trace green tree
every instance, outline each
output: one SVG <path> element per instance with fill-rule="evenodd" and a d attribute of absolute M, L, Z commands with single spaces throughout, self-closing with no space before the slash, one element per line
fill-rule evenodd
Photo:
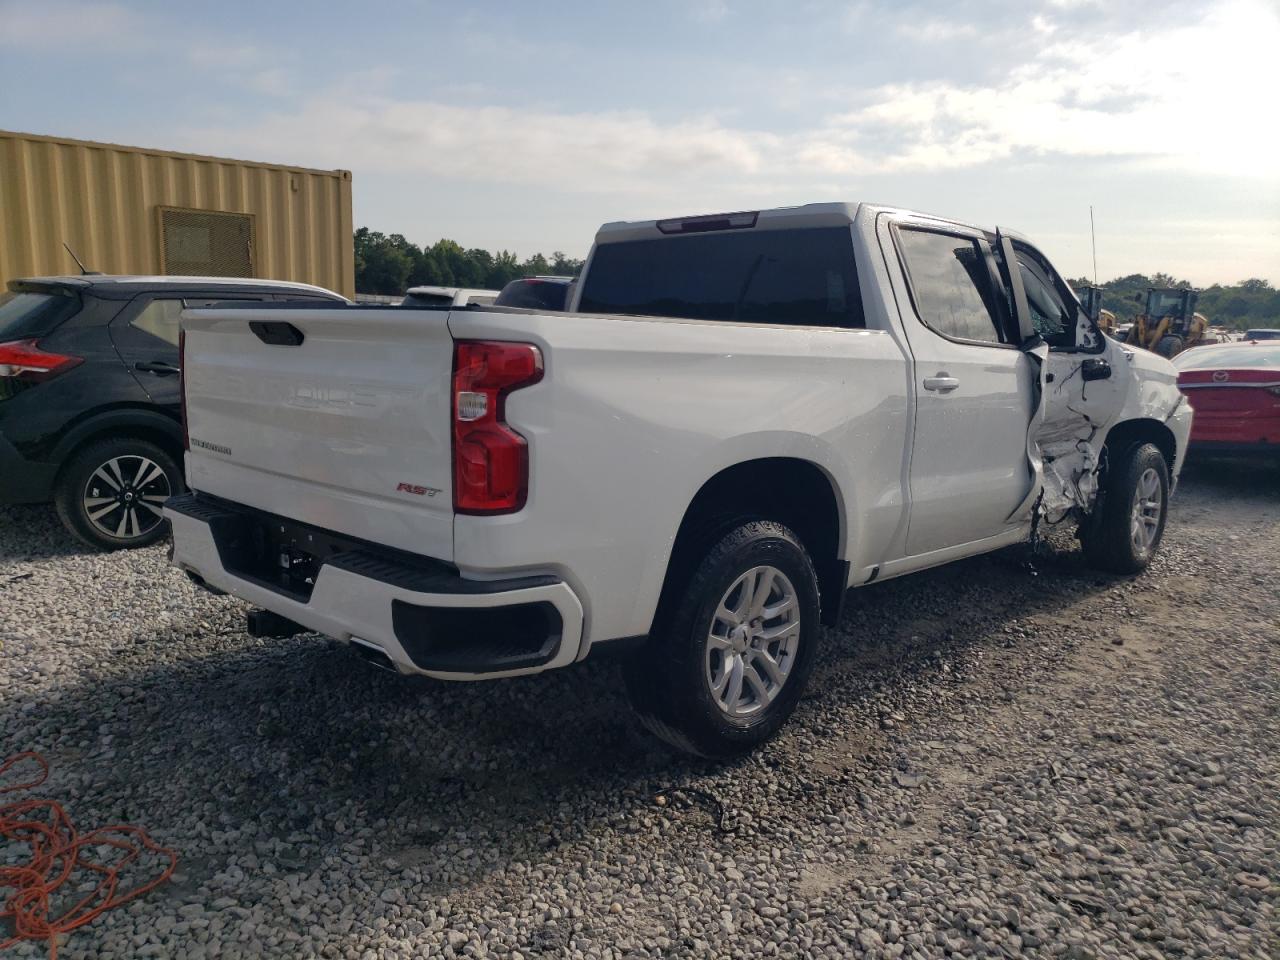
<path fill-rule="evenodd" d="M 495 254 L 480 248 L 465 249 L 453 240 L 442 239 L 429 246 L 419 247 L 400 234 L 386 235 L 362 226 L 354 233 L 356 277 L 356 286 L 359 293 L 402 294 L 410 286 L 429 285 L 499 289 L 515 278 L 537 275 L 577 276 L 584 261 L 568 257 L 558 250 L 549 259 L 541 253 L 535 253 L 522 263 L 512 251 L 502 250 Z"/>

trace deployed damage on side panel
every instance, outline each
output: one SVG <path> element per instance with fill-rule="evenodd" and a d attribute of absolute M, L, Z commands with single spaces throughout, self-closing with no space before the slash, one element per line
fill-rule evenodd
<path fill-rule="evenodd" d="M 1010 309 L 1019 321 L 1023 351 L 1032 361 L 1037 383 L 1027 441 L 1027 457 L 1032 479 L 1029 493 L 1008 521 L 1031 523 L 1033 544 L 1041 526 L 1078 521 L 1081 539 L 1089 546 L 1106 513 L 1131 509 L 1135 550 L 1147 531 L 1144 518 L 1152 498 L 1108 504 L 1109 473 L 1118 458 L 1121 470 L 1128 470 L 1126 454 L 1139 445 L 1152 445 L 1145 455 L 1164 455 L 1171 480 L 1150 496 L 1167 497 L 1175 471 L 1173 435 L 1167 424 L 1175 416 L 1187 417 L 1170 370 L 1104 336 L 1070 289 L 1035 249 L 1022 239 L 996 236 L 1004 264 L 1017 263 L 1018 270 L 1005 270 Z M 1160 535 L 1157 530 L 1145 545 L 1148 554 Z"/>

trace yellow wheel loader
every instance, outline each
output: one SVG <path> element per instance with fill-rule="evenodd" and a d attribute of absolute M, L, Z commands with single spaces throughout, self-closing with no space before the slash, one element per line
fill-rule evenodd
<path fill-rule="evenodd" d="M 1185 349 L 1214 341 L 1208 334 L 1209 326 L 1207 318 L 1195 311 L 1199 291 L 1190 289 L 1150 288 L 1145 298 L 1145 311 L 1136 317 L 1124 341 L 1152 351 L 1170 359 Z M 1142 294 L 1136 294 L 1134 298 L 1139 303 L 1143 302 Z"/>

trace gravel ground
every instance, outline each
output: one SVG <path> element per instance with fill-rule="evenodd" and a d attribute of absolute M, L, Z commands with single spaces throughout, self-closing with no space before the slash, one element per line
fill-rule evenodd
<path fill-rule="evenodd" d="M 621 696 L 617 664 L 606 659 L 544 677 L 459 686 L 370 671 L 343 647 L 314 637 L 259 642 L 242 633 L 243 605 L 197 592 L 165 564 L 163 547 L 111 557 L 77 549 L 44 508 L 0 509 L 0 753 L 36 748 L 54 765 L 42 795 L 60 798 L 81 826 L 124 820 L 140 824 L 181 853 L 175 881 L 69 935 L 60 957 L 668 957 L 857 956 L 1280 957 L 1280 758 L 1280 473 L 1250 467 L 1206 466 L 1187 471 L 1158 562 L 1135 581 L 1089 572 L 1069 539 L 1058 538 L 1029 569 L 1025 549 L 970 561 L 855 593 L 841 627 L 826 633 L 822 662 L 793 724 L 755 757 L 725 767 L 674 759 L 636 730 Z M 43 948 L 26 943 L 10 954 L 37 957 Z"/>

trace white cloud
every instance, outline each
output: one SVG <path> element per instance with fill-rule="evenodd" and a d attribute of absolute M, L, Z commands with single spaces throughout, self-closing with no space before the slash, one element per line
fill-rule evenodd
<path fill-rule="evenodd" d="M 432 102 L 380 100 L 340 103 L 328 99 L 311 104 L 295 115 L 272 114 L 250 128 L 187 132 L 187 145 L 207 149 L 215 142 L 218 150 L 246 156 L 373 171 L 407 171 L 450 177 L 552 186 L 572 190 L 642 190 L 671 177 L 723 175 L 748 176 L 762 171 L 767 155 L 777 152 L 777 137 L 728 129 L 709 119 L 695 119 L 663 125 L 639 113 L 566 114 L 495 107 L 468 108 Z M 293 154 L 279 158 L 279 144 L 288 144 Z"/>
<path fill-rule="evenodd" d="M 699 22 L 708 23 L 715 23 L 724 20 L 730 12 L 727 0 L 697 0 L 689 5 L 691 16 Z"/>
<path fill-rule="evenodd" d="M 0 3 L 0 46 L 14 46 L 26 49 L 52 47 L 65 50 L 69 46 L 98 46 L 105 42 L 133 41 L 145 35 L 145 25 L 132 11 L 117 3 L 96 3 L 53 0 L 38 3 L 13 1 Z"/>
<path fill-rule="evenodd" d="M 1113 156 L 1162 167 L 1240 175 L 1274 174 L 1280 147 L 1278 128 L 1268 120 L 1261 93 L 1280 90 L 1280 14 L 1258 2 L 1237 2 L 1217 7 L 1200 22 L 1154 34 L 1139 32 L 1112 38 L 1075 39 L 1037 48 L 1035 58 L 1014 70 L 1002 84 L 963 86 L 949 83 L 907 84 L 878 89 L 863 107 L 830 119 L 809 137 L 802 155 L 829 172 L 859 173 L 874 167 L 884 170 L 933 170 L 970 166 L 1007 158 L 1058 156 Z"/>
<path fill-rule="evenodd" d="M 643 112 L 564 112 L 353 96 L 354 84 L 339 84 L 292 111 L 273 112 L 248 126 L 187 132 L 188 147 L 304 163 L 534 185 L 574 192 L 669 190 L 674 179 L 756 183 L 840 178 L 882 173 L 941 170 L 1058 157 L 1106 157 L 1130 165 L 1240 176 L 1274 176 L 1280 136 L 1259 98 L 1262 92 L 1280 90 L 1280 16 L 1260 3 L 1246 1 L 1219 6 L 1200 22 L 1163 31 L 1040 42 L 1033 58 L 994 84 L 965 86 L 944 82 L 897 84 L 861 92 L 859 105 L 786 136 L 700 116 L 662 122 Z M 267 92 L 286 92 L 291 81 L 284 67 L 268 68 L 261 53 L 249 47 L 229 55 L 244 67 L 245 82 Z"/>

